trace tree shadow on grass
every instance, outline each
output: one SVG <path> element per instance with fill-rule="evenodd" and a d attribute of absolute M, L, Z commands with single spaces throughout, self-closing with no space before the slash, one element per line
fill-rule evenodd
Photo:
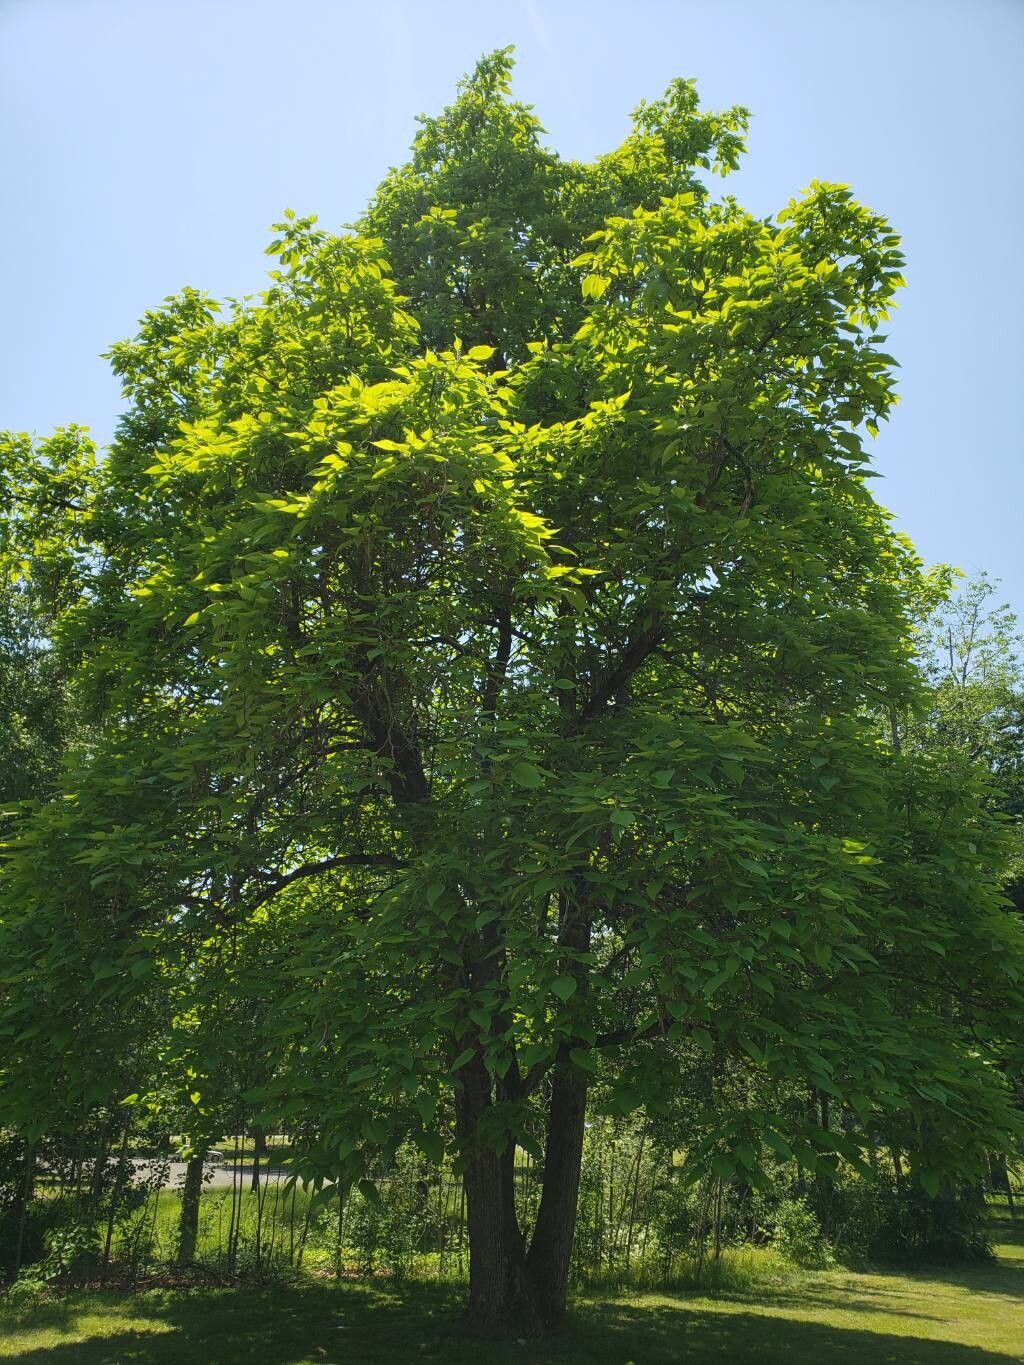
<path fill-rule="evenodd" d="M 881 1264 L 872 1269 L 885 1278 L 876 1284 L 868 1283 L 868 1273 L 851 1272 L 850 1281 L 818 1285 L 807 1281 L 796 1290 L 778 1289 L 759 1294 L 729 1296 L 733 1301 L 774 1306 L 813 1306 L 841 1308 L 845 1311 L 877 1311 L 897 1316 L 936 1320 L 935 1316 L 892 1306 L 909 1292 L 898 1285 L 903 1280 L 917 1292 L 926 1294 L 930 1285 L 963 1289 L 975 1295 L 1002 1296 L 1018 1301 L 1024 1313 L 1024 1213 L 997 1212 L 989 1216 L 995 1245 L 1010 1249 L 994 1259 L 971 1264 L 902 1266 Z"/>
<path fill-rule="evenodd" d="M 690 1307 L 682 1302 L 677 1306 L 606 1305 L 598 1311 L 603 1336 L 621 1341 L 623 1355 L 613 1347 L 606 1356 L 592 1357 L 610 1362 L 632 1360 L 639 1365 L 668 1365 L 668 1361 L 702 1365 L 719 1362 L 723 1365 L 971 1365 L 1006 1365 L 1019 1357 L 951 1342 L 862 1330 L 746 1312 L 722 1312 Z"/>
<path fill-rule="evenodd" d="M 118 1300 L 115 1295 L 79 1296 L 65 1305 L 42 1306 L 24 1325 L 24 1331 L 45 1329 L 74 1332 L 76 1322 L 87 1316 L 99 1330 L 86 1341 L 17 1348 L 17 1330 L 7 1335 L 8 1360 L 27 1365 L 297 1365 L 393 1365 L 397 1362 L 434 1361 L 448 1365 L 639 1365 L 819 1365 L 1008 1365 L 1018 1357 L 947 1342 L 843 1328 L 679 1301 L 647 1305 L 613 1301 L 581 1305 L 560 1331 L 541 1341 L 481 1342 L 461 1326 L 459 1291 L 437 1286 L 409 1285 L 398 1291 L 328 1286 L 146 1295 Z"/>
<path fill-rule="evenodd" d="M 943 1283 L 983 1295 L 999 1295 L 1020 1300 L 1024 1305 L 1024 1214 L 1011 1215 L 1006 1212 L 990 1214 L 990 1226 L 994 1242 L 1010 1249 L 1008 1254 L 997 1255 L 995 1260 L 969 1265 L 945 1266 L 924 1266 L 893 1272 L 916 1284 Z"/>
<path fill-rule="evenodd" d="M 946 1267 L 932 1268 L 924 1267 L 895 1272 L 912 1283 L 925 1287 L 930 1284 L 954 1286 L 979 1295 L 998 1295 L 1017 1300 L 1024 1306 L 1024 1260 L 1017 1262 L 998 1261 L 975 1267 Z"/>
<path fill-rule="evenodd" d="M 775 1312 L 787 1309 L 836 1311 L 881 1315 L 929 1322 L 946 1321 L 946 1316 L 898 1306 L 900 1300 L 910 1296 L 890 1286 L 875 1288 L 859 1281 L 854 1284 L 804 1282 L 796 1289 L 775 1288 L 763 1293 L 746 1293 L 738 1291 L 720 1291 L 709 1297 L 720 1302 L 770 1310 Z"/>

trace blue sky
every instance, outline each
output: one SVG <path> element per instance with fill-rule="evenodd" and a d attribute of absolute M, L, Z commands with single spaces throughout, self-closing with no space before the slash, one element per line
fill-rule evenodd
<path fill-rule="evenodd" d="M 1001 577 L 1004 595 L 1024 617 L 1023 487 L 1020 403 L 1022 280 L 1024 0 L 505 0 L 500 4 L 399 0 L 0 0 L 0 159 L 4 207 L 0 229 L 0 427 L 43 431 L 70 420 L 89 425 L 101 441 L 110 437 L 118 409 L 118 391 L 99 352 L 133 330 L 138 315 L 187 283 L 224 297 L 261 288 L 269 226 L 287 205 L 335 227 L 354 218 L 386 168 L 404 159 L 418 112 L 438 110 L 480 53 L 512 42 L 517 47 L 517 94 L 535 106 L 556 149 L 584 159 L 618 144 L 637 101 L 658 95 L 674 75 L 696 76 L 706 105 L 746 104 L 753 113 L 749 155 L 729 188 L 757 214 L 774 212 L 813 178 L 845 181 L 904 234 L 908 283 L 887 347 L 901 361 L 901 405 L 875 444 L 878 494 L 926 556 Z"/>

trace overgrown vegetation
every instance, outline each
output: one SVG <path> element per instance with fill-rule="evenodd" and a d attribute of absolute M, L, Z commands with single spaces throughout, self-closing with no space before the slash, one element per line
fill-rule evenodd
<path fill-rule="evenodd" d="M 333 1186 L 316 1195 L 287 1178 L 276 1141 L 266 1145 L 265 1163 L 240 1160 L 241 1143 L 224 1143 L 229 1162 L 207 1160 L 186 1259 L 181 1254 L 187 1197 L 179 1163 L 152 1156 L 126 1171 L 117 1157 L 90 1154 L 74 1169 L 62 1164 L 57 1146 L 41 1152 L 36 1196 L 26 1203 L 19 1198 L 20 1161 L 8 1159 L 0 1220 L 0 1243 L 16 1300 L 30 1302 L 44 1291 L 86 1283 L 139 1287 L 155 1283 L 262 1283 L 304 1279 L 465 1282 L 470 1264 L 465 1194 L 459 1175 L 405 1147 L 364 1191 Z M 575 1293 L 709 1288 L 756 1293 L 789 1282 L 799 1270 L 825 1270 L 840 1261 L 849 1266 L 962 1264 L 987 1261 L 991 1255 L 984 1190 L 954 1185 L 933 1199 L 897 1173 L 898 1153 L 879 1158 L 869 1180 L 847 1167 L 823 1180 L 780 1161 L 763 1186 L 712 1176 L 690 1183 L 682 1154 L 647 1122 L 606 1120 L 590 1123 L 584 1145 L 580 1197 L 570 1281 Z M 535 1216 L 543 1188 L 543 1169 L 520 1150 L 516 1170 L 517 1213 L 524 1226 Z"/>
<path fill-rule="evenodd" d="M 790 1272 L 784 1280 L 753 1272 L 714 1290 L 677 1295 L 628 1293 L 578 1296 L 570 1324 L 543 1342 L 518 1338 L 487 1344 L 488 1358 L 500 1364 L 607 1361 L 675 1365 L 679 1360 L 772 1363 L 812 1360 L 864 1365 L 883 1359 L 897 1365 L 968 1365 L 969 1361 L 1018 1361 L 1024 1313 L 1024 1239 L 1019 1222 L 1004 1218 L 995 1228 L 1001 1256 L 996 1263 L 949 1272 L 864 1275 L 842 1271 Z M 130 1296 L 111 1290 L 0 1304 L 0 1356 L 24 1362 L 74 1360 L 76 1365 L 104 1365 L 116 1359 L 163 1365 L 194 1359 L 232 1365 L 258 1360 L 303 1365 L 327 1361 L 389 1364 L 398 1359 L 478 1362 L 481 1342 L 458 1321 L 459 1288 L 420 1280 L 395 1286 L 379 1279 L 371 1284 L 280 1284 L 238 1290 L 197 1286 L 185 1290 L 147 1289 Z"/>

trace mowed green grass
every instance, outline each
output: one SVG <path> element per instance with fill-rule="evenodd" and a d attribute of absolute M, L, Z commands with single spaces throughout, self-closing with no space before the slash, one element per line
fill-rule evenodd
<path fill-rule="evenodd" d="M 801 1276 L 788 1285 L 745 1296 L 736 1293 L 587 1298 L 578 1300 L 565 1327 L 548 1340 L 483 1344 L 460 1326 L 460 1289 L 412 1283 L 399 1289 L 327 1284 L 203 1291 L 75 1294 L 62 1301 L 37 1306 L 20 1319 L 0 1318 L 0 1359 L 31 1365 L 187 1365 L 364 1365 L 430 1360 L 451 1365 L 537 1365 L 600 1362 L 640 1365 L 717 1362 L 738 1365 L 962 1365 L 1024 1361 L 1024 1219 L 997 1215 L 998 1261 L 983 1267 L 898 1274 L 861 1274 L 838 1270 Z"/>

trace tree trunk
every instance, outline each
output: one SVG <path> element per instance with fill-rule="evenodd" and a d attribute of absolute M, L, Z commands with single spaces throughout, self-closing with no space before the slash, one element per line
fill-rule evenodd
<path fill-rule="evenodd" d="M 114 1133 L 114 1123 L 112 1119 L 107 1119 L 104 1124 L 101 1133 L 98 1151 L 94 1161 L 88 1199 L 88 1205 L 90 1209 L 95 1209 L 99 1202 L 101 1196 Z"/>
<path fill-rule="evenodd" d="M 565 1314 L 570 1263 L 576 1223 L 585 1123 L 587 1084 L 583 1075 L 565 1057 L 559 1060 L 555 1069 L 546 1143 L 542 1194 L 535 1228 L 527 1260 L 527 1269 L 540 1317 L 545 1326 L 555 1325 Z"/>
<path fill-rule="evenodd" d="M 995 1155 L 990 1154 L 989 1160 L 990 1168 L 990 1178 L 993 1191 L 999 1190 L 1007 1196 L 1008 1208 L 1011 1213 L 1015 1213 L 1014 1197 L 1010 1179 L 1008 1165 L 1004 1156 L 1000 1154 Z"/>
<path fill-rule="evenodd" d="M 581 1172 L 587 1090 L 586 1078 L 568 1060 L 572 1039 L 562 1046 L 554 1067 L 545 1148 L 545 1166 L 540 1206 L 528 1256 L 518 1220 L 515 1197 L 515 1144 L 509 1140 L 505 1151 L 496 1152 L 494 1139 L 501 1136 L 500 1124 L 488 1134 L 489 1121 L 497 1118 L 493 1103 L 522 1098 L 517 1064 L 497 1085 L 495 1095 L 479 1042 L 471 1060 L 460 1069 L 456 1093 L 457 1130 L 466 1162 L 463 1178 L 467 1202 L 470 1255 L 469 1318 L 475 1329 L 489 1334 L 530 1333 L 555 1324 L 564 1316 Z M 560 895 L 558 942 L 567 951 L 560 966 L 578 982 L 580 1000 L 587 995 L 587 967 L 579 960 L 590 945 L 590 921 L 579 896 Z M 497 977 L 501 958 L 497 943 L 486 943 L 487 951 L 469 966 L 470 983 L 477 989 Z"/>
<path fill-rule="evenodd" d="M 123 1191 L 127 1178 L 128 1163 L 127 1152 L 132 1120 L 130 1112 L 124 1123 L 118 1155 L 118 1162 L 112 1189 L 110 1206 L 108 1214 L 102 1261 L 104 1272 L 109 1264 L 111 1256 L 113 1233 Z"/>
<path fill-rule="evenodd" d="M 260 1126 L 254 1124 L 251 1129 L 253 1140 L 253 1160 L 251 1180 L 251 1188 L 254 1193 L 259 1193 L 260 1185 L 260 1160 L 267 1156 L 269 1150 L 265 1130 Z"/>
<path fill-rule="evenodd" d="M 470 1255 L 469 1322 L 477 1331 L 489 1335 L 505 1335 L 514 1327 L 529 1334 L 538 1324 L 526 1271 L 524 1245 L 515 1210 L 514 1169 L 515 1146 L 500 1154 L 481 1140 L 480 1124 L 490 1106 L 490 1080 L 480 1053 L 461 1069 L 456 1095 L 457 1124 L 467 1157 L 463 1178 L 466 1199 Z"/>
<path fill-rule="evenodd" d="M 552 1078 L 552 1092 L 547 1127 L 542 1195 L 528 1259 L 528 1271 L 543 1325 L 555 1325 L 565 1314 L 570 1262 L 576 1224 L 584 1138 L 587 1091 L 587 1079 L 569 1060 L 572 1039 L 560 1047 Z M 578 983 L 577 1000 L 584 1001 L 589 993 L 588 969 L 581 960 L 591 943 L 591 917 L 586 901 L 586 887 L 578 882 L 571 893 L 560 893 L 558 944 L 567 951 L 559 966 Z"/>
<path fill-rule="evenodd" d="M 14 1259 L 14 1272 L 16 1276 L 21 1269 L 28 1209 L 33 1197 L 36 1167 L 36 1142 L 30 1142 L 25 1145 L 23 1175 L 17 1208 L 17 1234 Z"/>
<path fill-rule="evenodd" d="M 192 1264 L 194 1260 L 198 1235 L 200 1204 L 203 1180 L 205 1149 L 200 1149 L 187 1162 L 182 1192 L 182 1200 L 179 1222 L 177 1261 L 179 1267 L 184 1268 Z"/>

